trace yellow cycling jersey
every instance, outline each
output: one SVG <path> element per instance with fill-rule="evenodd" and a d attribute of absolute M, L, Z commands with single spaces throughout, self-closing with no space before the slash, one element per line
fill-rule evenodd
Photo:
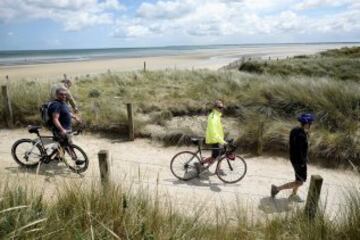
<path fill-rule="evenodd" d="M 206 144 L 224 144 L 226 143 L 224 139 L 224 132 L 221 120 L 222 113 L 215 109 L 209 114 L 208 119 L 208 123 L 206 133 Z"/>

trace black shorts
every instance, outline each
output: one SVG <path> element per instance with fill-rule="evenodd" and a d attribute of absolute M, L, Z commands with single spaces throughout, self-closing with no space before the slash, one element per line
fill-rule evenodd
<path fill-rule="evenodd" d="M 223 150 L 222 149 L 218 149 L 220 148 L 220 144 L 210 144 L 210 147 L 215 149 L 212 149 L 212 153 L 211 157 L 214 158 L 216 158 L 220 156 L 223 152 Z"/>
<path fill-rule="evenodd" d="M 307 166 L 306 164 L 302 164 L 294 163 L 292 161 L 292 165 L 294 169 L 295 173 L 295 180 L 297 181 L 306 182 L 307 178 Z"/>

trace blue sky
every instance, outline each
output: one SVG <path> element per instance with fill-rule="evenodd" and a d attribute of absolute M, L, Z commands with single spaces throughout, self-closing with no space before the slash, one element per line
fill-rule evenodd
<path fill-rule="evenodd" d="M 0 0 L 0 50 L 47 49 L 70 48 L 140 47 L 145 46 L 186 45 L 197 44 L 226 44 L 259 43 L 305 42 L 331 42 L 360 41 L 360 0 L 211 0 L 154 0 L 148 1 L 132 0 Z"/>

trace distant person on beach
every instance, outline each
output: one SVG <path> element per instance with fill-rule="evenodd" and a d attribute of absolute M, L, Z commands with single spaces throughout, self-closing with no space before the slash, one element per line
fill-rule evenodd
<path fill-rule="evenodd" d="M 300 202 L 304 201 L 297 195 L 298 188 L 303 185 L 307 178 L 308 147 L 308 139 L 310 131 L 311 125 L 314 120 L 314 116 L 311 114 L 302 114 L 298 119 L 301 125 L 301 126 L 293 128 L 290 133 L 289 144 L 290 156 L 290 160 L 292 165 L 295 172 L 295 181 L 287 183 L 283 185 L 279 186 L 271 185 L 271 197 L 273 198 L 282 190 L 289 189 L 293 189 L 292 193 L 289 197 L 290 200 Z"/>
<path fill-rule="evenodd" d="M 220 100 L 216 100 L 214 103 L 213 109 L 212 110 L 208 117 L 207 129 L 206 130 L 206 137 L 205 142 L 213 148 L 211 156 L 202 160 L 201 163 L 202 165 L 207 164 L 211 164 L 218 157 L 222 154 L 222 150 L 227 143 L 224 139 L 224 132 L 221 120 L 222 115 L 224 108 L 224 103 Z"/>
<path fill-rule="evenodd" d="M 67 104 L 70 104 L 73 109 L 74 113 L 78 113 L 79 111 L 77 107 L 77 105 L 70 91 L 71 85 L 72 87 L 72 82 L 71 80 L 67 78 L 66 74 L 64 74 L 64 79 L 59 83 L 54 84 L 51 88 L 50 95 L 51 100 L 53 100 L 57 99 L 56 92 L 57 89 L 61 88 L 65 88 L 67 92 L 67 96 L 66 100 L 65 100 Z"/>

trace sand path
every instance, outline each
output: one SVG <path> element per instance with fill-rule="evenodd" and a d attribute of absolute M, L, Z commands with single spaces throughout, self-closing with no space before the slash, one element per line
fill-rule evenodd
<path fill-rule="evenodd" d="M 237 184 L 227 185 L 223 184 L 217 177 L 210 174 L 189 182 L 178 181 L 171 173 L 169 169 L 169 163 L 173 155 L 178 152 L 190 148 L 176 147 L 163 148 L 159 143 L 155 143 L 145 139 L 140 139 L 133 142 L 124 142 L 111 140 L 90 134 L 75 137 L 75 142 L 87 152 L 90 159 L 90 167 L 83 178 L 70 172 L 63 164 L 56 165 L 52 164 L 42 166 L 40 174 L 36 175 L 33 171 L 25 171 L 18 167 L 12 158 L 10 152 L 11 146 L 17 139 L 34 137 L 25 130 L 0 130 L 0 176 L 3 182 L 7 178 L 23 179 L 32 185 L 43 189 L 50 194 L 54 192 L 55 188 L 65 180 L 70 181 L 90 182 L 90 178 L 99 182 L 99 173 L 97 155 L 99 150 L 103 149 L 111 151 L 111 178 L 113 182 L 136 186 L 140 185 L 153 192 L 153 189 L 158 189 L 161 198 L 171 199 L 173 206 L 180 210 L 188 210 L 205 204 L 210 209 L 216 209 L 212 206 L 230 209 L 234 204 L 239 203 L 255 216 L 265 216 L 269 214 L 286 212 L 302 204 L 289 203 L 286 198 L 289 192 L 284 192 L 280 194 L 275 202 L 268 199 L 270 183 L 279 184 L 293 179 L 293 174 L 290 164 L 286 159 L 269 157 L 247 157 L 248 172 L 245 178 Z M 334 217 L 345 203 L 344 193 L 349 188 L 359 186 L 360 177 L 349 171 L 340 171 L 325 169 L 309 165 L 309 174 L 319 174 L 325 179 L 322 191 L 322 202 L 327 204 L 327 213 Z M 309 180 L 300 191 L 300 196 L 305 199 L 309 184 Z"/>

